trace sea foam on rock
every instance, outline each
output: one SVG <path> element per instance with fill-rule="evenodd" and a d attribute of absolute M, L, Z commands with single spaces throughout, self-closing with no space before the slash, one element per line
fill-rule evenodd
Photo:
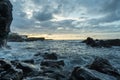
<path fill-rule="evenodd" d="M 46 55 L 47 54 L 42 54 L 42 56 L 38 55 L 35 55 L 35 58 L 44 57 L 41 60 L 36 63 L 33 62 L 36 60 L 33 56 L 33 61 L 32 59 L 26 60 L 15 60 L 9 61 L 4 59 L 0 59 L 0 79 L 5 80 L 37 80 L 102 80 L 101 75 L 103 75 L 105 79 L 106 80 L 111 80 L 109 79 L 117 80 L 115 79 L 120 80 L 120 75 L 117 69 L 112 66 L 108 60 L 104 58 L 98 57 L 95 58 L 92 63 L 87 66 L 85 64 L 84 66 L 80 64 L 78 67 L 75 67 L 75 64 L 73 64 L 72 68 L 67 68 L 71 65 L 66 65 L 66 64 L 63 59 L 59 59 L 57 54 L 53 54 L 56 55 L 57 55 L 55 59 L 44 58 Z M 49 53 L 49 55 L 52 55 L 52 53 Z M 70 64 L 72 64 L 71 62 Z M 73 68 L 75 69 L 72 69 Z"/>

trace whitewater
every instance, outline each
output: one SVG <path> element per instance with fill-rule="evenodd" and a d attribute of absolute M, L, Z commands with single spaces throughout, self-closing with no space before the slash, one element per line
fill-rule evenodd
<path fill-rule="evenodd" d="M 89 46 L 88 47 L 85 43 L 81 43 L 81 40 L 44 40 L 46 41 L 41 41 L 25 42 L 8 42 L 8 45 L 11 46 L 11 49 L 4 49 L 6 48 L 0 49 L 0 58 L 4 58 L 8 60 L 25 60 L 34 58 L 34 55 L 38 53 L 55 53 L 59 55 L 60 59 L 64 59 L 66 65 L 66 69 L 72 69 L 76 66 L 85 66 L 92 63 L 95 57 L 99 56 L 109 60 L 113 67 L 115 67 L 120 73 L 120 47 L 116 47 L 114 46 L 110 48 L 93 48 Z M 98 77 L 103 80 L 117 80 L 114 77 L 110 76 L 100 73 L 96 74 L 94 74 Z"/>

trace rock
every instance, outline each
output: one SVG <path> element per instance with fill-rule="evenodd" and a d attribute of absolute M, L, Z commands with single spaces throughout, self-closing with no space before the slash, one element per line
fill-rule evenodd
<path fill-rule="evenodd" d="M 71 74 L 70 78 L 68 79 L 71 80 L 102 80 L 94 76 L 91 72 L 84 68 L 79 67 L 75 67 Z"/>
<path fill-rule="evenodd" d="M 10 1 L 8 0 L 0 0 L 0 47 L 6 47 L 7 45 L 7 37 L 10 31 L 10 26 L 13 19 L 12 16 L 12 5 Z"/>
<path fill-rule="evenodd" d="M 11 63 L 8 61 L 4 59 L 0 59 L 0 68 L 4 69 L 5 70 L 11 69 L 12 67 Z"/>
<path fill-rule="evenodd" d="M 64 77 L 65 79 L 65 77 L 62 70 L 51 67 L 41 67 L 42 71 L 43 69 L 42 73 L 43 75 L 48 77 L 53 78 L 57 80 L 63 80 Z"/>
<path fill-rule="evenodd" d="M 95 59 L 91 65 L 90 64 L 89 69 L 92 69 L 105 74 L 111 75 L 120 79 L 120 75 L 117 69 L 113 67 L 107 59 L 103 59 L 103 58 L 98 57 L 96 58 Z"/>
<path fill-rule="evenodd" d="M 34 64 L 34 60 L 32 59 L 28 59 L 30 60 L 22 60 L 22 62 L 27 63 Z"/>
<path fill-rule="evenodd" d="M 23 71 L 24 77 L 32 75 L 36 75 L 38 72 L 38 71 L 34 65 L 32 64 L 22 62 L 18 61 L 12 61 L 12 62 L 16 67 L 16 68 L 24 70 Z M 35 74 L 33 74 L 33 73 L 34 73 Z"/>
<path fill-rule="evenodd" d="M 45 76 L 47 76 L 56 80 L 61 80 L 65 79 L 65 76 L 60 73 L 59 73 L 53 72 L 55 73 L 45 73 Z"/>
<path fill-rule="evenodd" d="M 113 46 L 120 46 L 120 39 L 106 40 L 95 40 L 92 38 L 88 37 L 87 39 L 83 41 L 83 43 L 87 43 L 86 44 L 91 46 L 92 47 L 104 47 L 109 48 Z"/>
<path fill-rule="evenodd" d="M 44 59 L 55 60 L 59 59 L 57 58 L 57 54 L 53 53 L 50 54 L 46 53 L 45 53 L 44 57 L 43 55 Z"/>
<path fill-rule="evenodd" d="M 11 63 L 9 61 L 0 59 L 0 80 L 21 80 L 23 78 L 23 74 L 22 70 L 18 69 L 15 69 Z"/>
<path fill-rule="evenodd" d="M 86 43 L 88 45 L 94 46 L 95 44 L 95 42 L 93 38 L 88 37 L 87 39 L 82 42 Z"/>
<path fill-rule="evenodd" d="M 65 65 L 63 60 L 57 61 L 49 60 L 45 60 L 41 62 L 41 66 L 53 67 L 58 68 L 62 68 L 60 67 Z"/>

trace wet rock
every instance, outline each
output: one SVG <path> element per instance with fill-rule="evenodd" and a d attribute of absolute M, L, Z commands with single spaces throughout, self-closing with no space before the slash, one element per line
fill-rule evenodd
<path fill-rule="evenodd" d="M 91 65 L 90 64 L 89 69 L 92 69 L 105 74 L 111 75 L 120 79 L 120 75 L 117 69 L 112 66 L 108 60 L 103 58 L 98 57 L 96 58 L 95 59 Z"/>
<path fill-rule="evenodd" d="M 93 38 L 88 37 L 87 39 L 82 42 L 86 43 L 88 45 L 92 46 L 96 46 L 96 44 Z"/>
<path fill-rule="evenodd" d="M 120 39 L 106 40 L 95 40 L 92 38 L 88 37 L 87 39 L 83 41 L 83 43 L 87 43 L 86 44 L 91 46 L 92 47 L 104 47 L 109 48 L 113 46 L 120 46 Z"/>
<path fill-rule="evenodd" d="M 57 60 L 58 59 L 57 54 L 53 53 L 50 54 L 46 53 L 45 53 L 44 57 L 43 55 L 44 59 L 55 60 Z"/>
<path fill-rule="evenodd" d="M 1 58 L 0 63 L 0 80 L 21 80 L 23 78 L 23 74 L 22 70 L 18 69 L 15 69 L 15 67 L 13 67 L 11 63 L 9 61 L 5 60 L 2 60 Z"/>
<path fill-rule="evenodd" d="M 65 77 L 62 70 L 61 69 L 57 69 L 52 67 L 44 67 L 46 66 L 40 68 L 42 69 L 42 74 L 44 74 L 44 76 L 45 76 L 56 79 L 57 80 L 63 80 L 64 77 L 65 79 Z"/>
<path fill-rule="evenodd" d="M 58 68 L 62 68 L 60 67 L 65 65 L 65 64 L 63 60 L 58 61 L 50 60 L 45 60 L 41 62 L 41 66 L 53 67 Z"/>
<path fill-rule="evenodd" d="M 39 72 L 38 71 L 34 65 L 32 64 L 22 62 L 18 61 L 13 61 L 12 63 L 17 67 L 15 68 L 22 69 L 23 70 L 24 78 L 26 76 L 35 75 Z M 34 73 L 34 74 L 33 75 L 33 73 Z"/>
<path fill-rule="evenodd" d="M 47 76 L 56 80 L 61 80 L 65 79 L 65 76 L 59 73 L 55 72 L 51 73 L 45 73 L 45 76 Z"/>
<path fill-rule="evenodd" d="M 7 70 L 11 68 L 12 68 L 12 66 L 10 62 L 4 59 L 0 59 L 0 68 L 5 69 L 3 70 Z"/>
<path fill-rule="evenodd" d="M 22 62 L 27 63 L 34 64 L 34 60 L 32 59 L 28 59 L 30 60 L 22 60 Z"/>
<path fill-rule="evenodd" d="M 79 67 L 75 67 L 71 74 L 70 78 L 68 79 L 71 80 L 102 80 L 94 76 L 91 72 L 84 68 Z"/>

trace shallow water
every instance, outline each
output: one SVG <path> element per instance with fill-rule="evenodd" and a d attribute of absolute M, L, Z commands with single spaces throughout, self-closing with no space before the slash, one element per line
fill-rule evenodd
<path fill-rule="evenodd" d="M 9 60 L 21 60 L 30 59 L 34 57 L 33 55 L 39 52 L 42 53 L 48 52 L 49 53 L 55 52 L 56 53 L 61 56 L 60 57 L 62 60 L 63 58 L 66 63 L 67 67 L 67 69 L 70 69 L 74 67 L 75 66 L 85 66 L 91 63 L 94 59 L 94 57 L 98 56 L 106 58 L 110 61 L 112 65 L 118 69 L 120 72 L 120 47 L 104 48 L 93 48 L 88 46 L 80 41 L 75 40 L 71 41 L 58 41 L 50 40 L 52 41 L 48 40 L 49 41 L 45 40 L 47 41 L 43 41 L 27 42 L 11 42 L 7 43 L 11 46 L 12 49 L 1 49 L 0 52 L 0 58 L 5 58 Z M 112 76 L 108 77 L 109 76 L 105 75 L 98 73 L 99 75 L 104 76 L 105 76 L 104 79 L 102 77 L 102 80 L 108 80 L 112 79 L 110 80 L 116 80 L 112 78 L 110 77 Z"/>

